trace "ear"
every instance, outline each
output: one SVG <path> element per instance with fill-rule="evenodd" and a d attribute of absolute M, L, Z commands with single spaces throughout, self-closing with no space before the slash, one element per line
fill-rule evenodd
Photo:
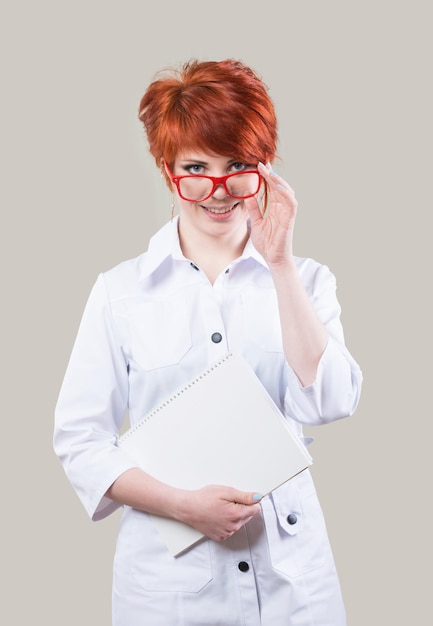
<path fill-rule="evenodd" d="M 165 178 L 167 185 L 172 193 L 174 190 L 174 186 L 171 180 L 169 172 L 168 166 L 164 158 L 161 158 L 160 165 L 161 177 Z"/>

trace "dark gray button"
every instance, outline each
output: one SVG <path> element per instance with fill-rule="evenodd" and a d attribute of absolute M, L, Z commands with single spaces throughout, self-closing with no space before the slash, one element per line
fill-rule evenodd
<path fill-rule="evenodd" d="M 243 572 L 247 572 L 249 569 L 249 565 L 247 562 L 243 561 L 240 561 L 238 565 L 239 570 Z"/>
<path fill-rule="evenodd" d="M 287 516 L 287 522 L 291 525 L 293 525 L 297 523 L 297 515 L 293 513 L 292 513 Z"/>
<path fill-rule="evenodd" d="M 219 343 L 222 341 L 222 337 L 221 333 L 217 332 L 216 332 L 212 334 L 211 338 L 214 343 Z"/>

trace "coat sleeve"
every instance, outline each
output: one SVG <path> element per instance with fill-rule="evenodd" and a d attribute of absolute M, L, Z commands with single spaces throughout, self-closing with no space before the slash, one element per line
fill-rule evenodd
<path fill-rule="evenodd" d="M 102 519 L 118 508 L 118 504 L 104 496 L 107 489 L 122 473 L 134 466 L 133 460 L 117 447 L 118 433 L 125 417 L 128 399 L 128 382 L 127 363 L 120 344 L 105 287 L 102 273 L 96 281 L 86 305 L 56 405 L 53 443 L 55 452 L 62 464 L 66 474 L 87 512 L 93 520 Z"/>
<path fill-rule="evenodd" d="M 305 272 L 309 276 L 304 278 L 309 287 L 309 296 L 318 315 L 327 328 L 329 339 L 319 364 L 315 382 L 303 388 L 295 373 L 289 368 L 288 385 L 284 401 L 285 414 L 294 420 L 307 425 L 316 425 L 326 423 L 352 415 L 359 404 L 362 381 L 361 369 L 346 347 L 340 316 L 341 310 L 336 294 L 336 282 L 335 277 L 327 266 L 314 263 L 314 266 L 305 268 Z"/>

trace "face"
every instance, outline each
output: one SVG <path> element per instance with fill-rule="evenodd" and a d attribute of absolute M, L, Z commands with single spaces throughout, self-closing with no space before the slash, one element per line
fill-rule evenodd
<path fill-rule="evenodd" d="M 247 211 L 244 205 L 245 200 L 232 197 L 222 183 L 216 186 L 211 195 L 203 200 L 186 200 L 180 197 L 177 188 L 173 185 L 177 196 L 181 223 L 186 222 L 210 233 L 215 232 L 228 231 L 241 225 L 246 227 Z M 258 164 L 245 163 L 223 156 L 189 151 L 178 155 L 172 169 L 172 174 L 176 176 L 207 176 L 220 177 L 249 170 L 256 170 Z M 189 197 L 194 195 L 196 186 L 200 189 L 200 183 L 192 179 L 183 179 L 182 184 L 182 195 Z M 243 187 L 238 193 L 236 185 L 243 184 L 249 178 L 246 174 L 239 178 L 241 184 L 235 176 L 226 181 L 231 193 L 242 195 L 245 193 Z M 257 179 L 254 174 L 252 178 L 256 181 Z M 256 191 L 256 187 L 250 191 Z"/>

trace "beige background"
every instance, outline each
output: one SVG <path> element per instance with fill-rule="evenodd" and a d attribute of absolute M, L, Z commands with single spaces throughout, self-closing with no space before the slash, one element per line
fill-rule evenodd
<path fill-rule="evenodd" d="M 361 364 L 365 379 L 362 401 L 355 417 L 314 431 L 314 472 L 342 580 L 350 626 L 426 624 L 431 620 L 430 585 L 431 534 L 428 507 L 430 499 L 431 361 L 429 218 L 432 211 L 431 25 L 426 2 L 317 0 L 309 2 L 175 2 L 31 0 L 0 3 L 1 124 L 2 418 L 2 611 L 9 624 L 47 624 L 108 626 L 110 620 L 111 567 L 118 515 L 97 524 L 90 522 L 65 478 L 51 446 L 54 405 L 85 301 L 98 272 L 145 250 L 150 234 L 169 217 L 170 199 L 148 154 L 136 116 L 139 99 L 157 69 L 195 57 L 205 60 L 238 57 L 254 67 L 269 85 L 280 119 L 282 165 L 278 169 L 295 188 L 300 205 L 295 252 L 327 263 L 336 274 L 348 346 Z"/>

